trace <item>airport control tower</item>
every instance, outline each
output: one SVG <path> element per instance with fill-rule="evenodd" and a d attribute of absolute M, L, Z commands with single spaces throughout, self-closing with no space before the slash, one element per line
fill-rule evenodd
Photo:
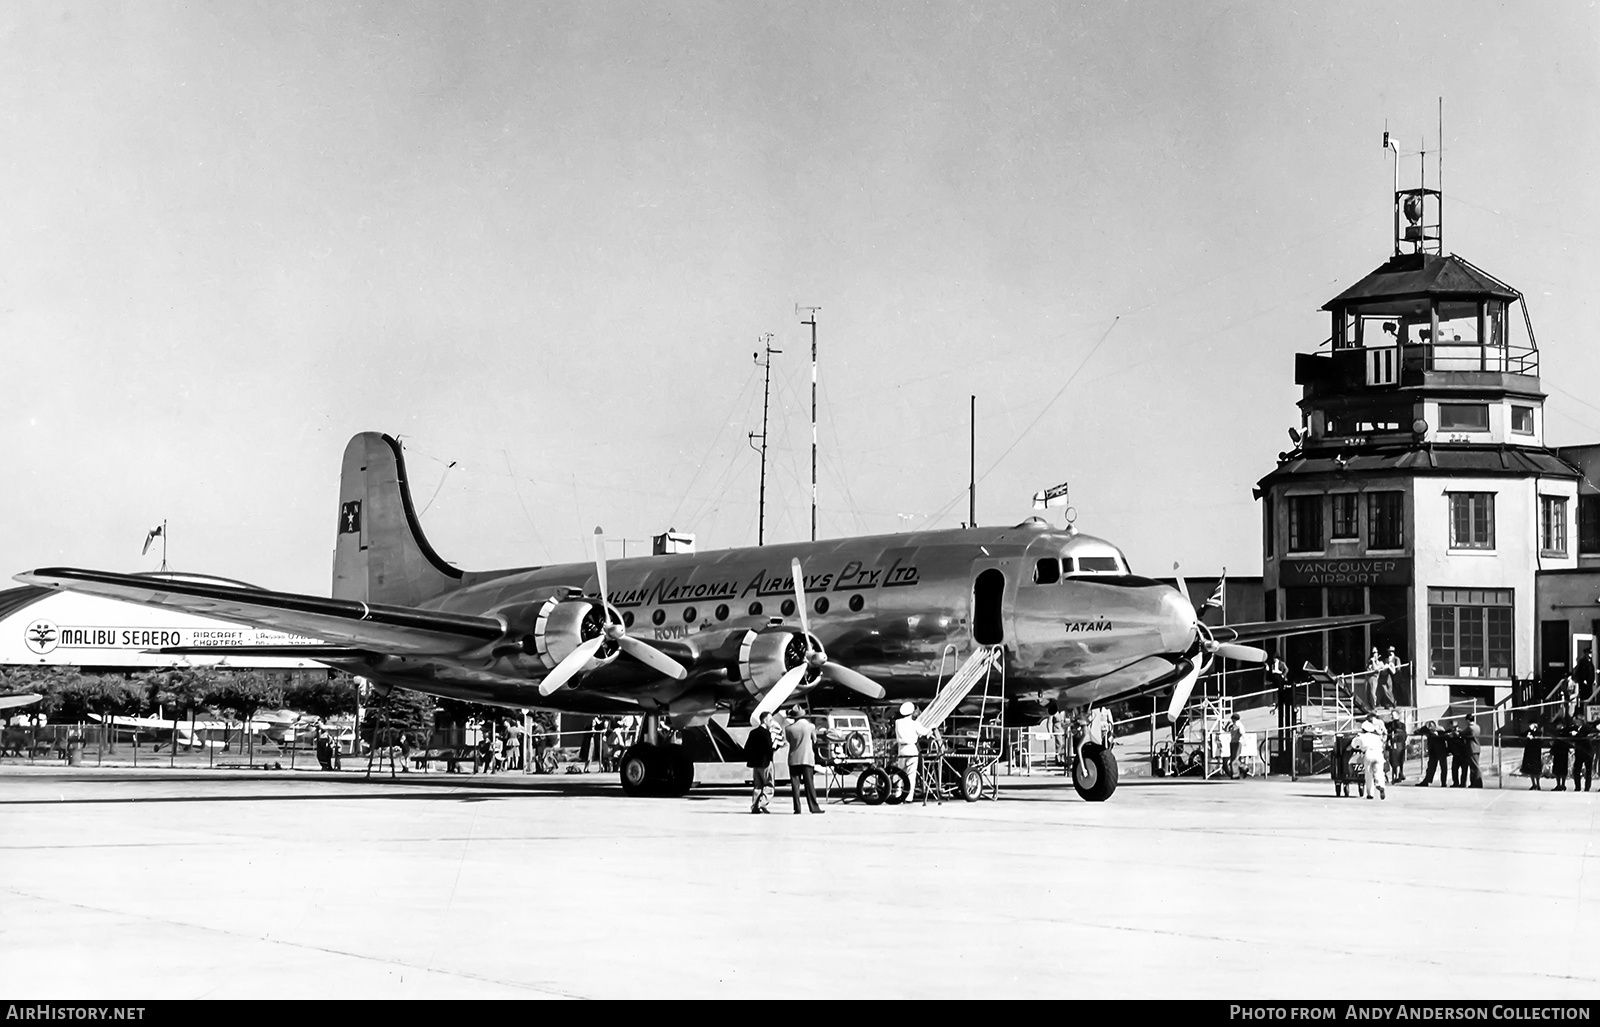
<path fill-rule="evenodd" d="M 1571 528 L 1580 472 L 1545 445 L 1538 348 L 1521 292 L 1442 246 L 1441 193 L 1425 188 L 1397 188 L 1394 194 L 1394 251 L 1387 261 L 1324 305 L 1331 322 L 1330 339 L 1295 358 L 1295 380 L 1303 389 L 1295 445 L 1257 485 L 1264 507 L 1263 561 L 1266 614 L 1275 619 L 1374 612 L 1387 618 L 1382 624 L 1290 638 L 1280 644 L 1293 680 L 1306 663 L 1341 674 L 1363 669 L 1372 648 L 1394 648 L 1408 669 L 1397 682 L 1397 704 L 1433 710 L 1452 702 L 1494 703 L 1508 696 L 1514 679 L 1535 676 L 1536 573 L 1578 565 Z"/>

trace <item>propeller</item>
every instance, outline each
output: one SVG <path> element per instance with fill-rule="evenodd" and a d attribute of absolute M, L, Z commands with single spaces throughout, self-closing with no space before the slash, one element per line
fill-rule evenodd
<path fill-rule="evenodd" d="M 1191 660 L 1187 671 L 1174 686 L 1168 709 L 1168 717 L 1175 720 L 1186 704 L 1199 678 L 1209 671 L 1215 656 L 1243 662 L 1265 663 L 1269 656 L 1263 649 L 1230 642 L 1218 642 L 1198 615 L 1202 611 L 1198 610 L 1195 624 L 1196 638 L 1192 654 L 1197 657 L 1204 653 L 1204 661 Z M 1177 564 L 1173 564 L 1177 589 L 1187 603 L 1192 604 L 1192 597 Z"/>
<path fill-rule="evenodd" d="M 807 680 L 825 679 L 875 700 L 885 698 L 886 692 L 882 686 L 865 675 L 851 669 L 829 661 L 823 648 L 810 633 L 802 566 L 798 559 L 792 559 L 791 566 L 796 605 L 801 623 L 801 631 L 807 650 L 802 662 L 785 672 L 760 700 L 751 715 L 751 725 L 758 723 L 761 714 L 775 711 Z"/>
<path fill-rule="evenodd" d="M 688 674 L 683 667 L 665 654 L 643 642 L 626 635 L 626 627 L 609 604 L 606 560 L 601 527 L 595 527 L 595 556 L 599 596 L 599 610 L 604 621 L 601 633 L 578 644 L 539 684 L 540 695 L 548 696 L 565 685 L 608 643 L 660 673 L 675 680 L 684 680 Z"/>

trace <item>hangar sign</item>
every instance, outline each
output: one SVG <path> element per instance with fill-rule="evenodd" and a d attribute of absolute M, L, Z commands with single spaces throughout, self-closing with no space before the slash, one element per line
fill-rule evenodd
<path fill-rule="evenodd" d="M 203 628 L 108 625 L 59 625 L 47 619 L 38 619 L 28 623 L 23 632 L 25 646 L 34 654 L 45 655 L 58 650 L 142 650 L 172 647 L 214 647 L 304 645 L 319 644 L 317 639 L 274 631 L 250 628 Z"/>

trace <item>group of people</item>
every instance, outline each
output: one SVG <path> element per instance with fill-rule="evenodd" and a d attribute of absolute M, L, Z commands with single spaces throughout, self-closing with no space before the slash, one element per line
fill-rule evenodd
<path fill-rule="evenodd" d="M 795 705 L 786 714 L 762 712 L 745 743 L 746 764 L 752 771 L 751 814 L 768 814 L 775 791 L 774 762 L 779 751 L 787 747 L 787 762 L 794 814 L 826 812 L 816 798 L 815 783 L 816 752 L 819 738 L 837 743 L 844 740 L 835 732 L 818 728 L 802 706 Z M 916 706 L 909 701 L 901 704 L 894 728 L 896 761 L 907 775 L 911 790 L 905 798 L 909 802 L 917 787 L 921 742 L 931 731 L 916 720 Z"/>
<path fill-rule="evenodd" d="M 818 730 L 803 707 L 796 705 L 785 715 L 762 711 L 745 744 L 746 765 L 752 770 L 752 814 L 769 814 L 771 801 L 775 793 L 774 759 L 778 751 L 787 745 L 789 777 L 795 815 L 805 812 L 820 814 L 825 812 L 816 797 L 814 778 Z M 806 805 L 802 810 L 802 788 Z"/>
<path fill-rule="evenodd" d="M 1481 751 L 1481 730 L 1474 719 L 1466 718 L 1456 725 L 1442 725 L 1430 719 L 1418 732 L 1424 737 L 1427 762 L 1424 776 L 1417 786 L 1430 787 L 1437 769 L 1440 786 L 1482 788 L 1482 779 L 1479 763 Z"/>
<path fill-rule="evenodd" d="M 1567 715 L 1563 710 L 1544 725 L 1536 721 L 1529 725 L 1524 743 L 1524 753 L 1521 765 L 1522 773 L 1530 779 L 1530 790 L 1540 790 L 1543 773 L 1543 754 L 1547 746 L 1551 756 L 1550 775 L 1554 782 L 1553 791 L 1565 791 L 1570 769 L 1573 791 L 1590 791 L 1597 753 L 1600 749 L 1600 726 L 1592 717 L 1588 719 Z"/>

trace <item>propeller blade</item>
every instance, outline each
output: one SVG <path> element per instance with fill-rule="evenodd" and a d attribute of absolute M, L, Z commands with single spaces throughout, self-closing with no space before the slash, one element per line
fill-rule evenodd
<path fill-rule="evenodd" d="M 791 561 L 791 567 L 797 608 L 800 618 L 802 633 L 806 637 L 808 648 L 810 635 L 804 588 L 802 567 L 800 561 L 796 558 Z"/>
<path fill-rule="evenodd" d="M 882 686 L 865 675 L 836 663 L 830 662 L 823 665 L 820 672 L 822 677 L 875 700 L 883 699 L 887 693 Z"/>
<path fill-rule="evenodd" d="M 760 700 L 751 715 L 750 722 L 752 726 L 758 724 L 761 713 L 770 713 L 779 708 L 799 686 L 805 676 L 806 664 L 802 663 L 786 672 Z"/>
<path fill-rule="evenodd" d="M 1214 652 L 1225 658 L 1246 662 L 1265 663 L 1268 657 L 1267 652 L 1259 648 L 1231 643 L 1218 643 Z"/>
<path fill-rule="evenodd" d="M 1174 685 L 1172 696 L 1167 711 L 1169 719 L 1176 723 L 1178 715 L 1185 706 L 1202 672 L 1202 668 L 1197 664 L 1191 664 L 1191 670 Z"/>
<path fill-rule="evenodd" d="M 1184 578 L 1178 570 L 1178 565 L 1175 561 L 1174 566 L 1174 572 L 1177 590 L 1186 602 L 1192 609 L 1194 605 L 1191 594 Z"/>
<path fill-rule="evenodd" d="M 602 604 L 603 617 L 608 617 L 604 609 L 604 604 L 609 602 L 608 597 L 606 555 L 602 528 L 598 526 L 594 529 L 595 556 L 599 593 Z"/>
<path fill-rule="evenodd" d="M 662 674 L 675 680 L 684 680 L 687 675 L 686 669 L 670 657 L 644 642 L 624 634 L 616 640 L 621 649 L 632 657 Z"/>
<path fill-rule="evenodd" d="M 541 696 L 548 696 L 560 688 L 579 672 L 606 640 L 604 634 L 582 642 L 538 683 Z"/>

